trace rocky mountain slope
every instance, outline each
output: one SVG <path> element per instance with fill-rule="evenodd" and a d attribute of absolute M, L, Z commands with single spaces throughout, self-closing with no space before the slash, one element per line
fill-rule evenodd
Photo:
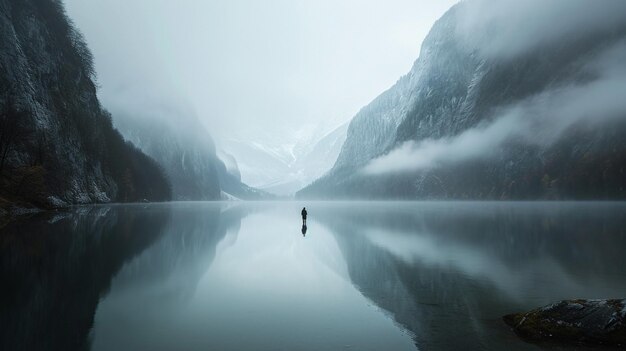
<path fill-rule="evenodd" d="M 68 204 L 119 201 L 139 201 L 145 199 L 152 201 L 168 200 L 171 194 L 169 182 L 153 160 L 125 141 L 112 125 L 111 117 L 102 107 L 97 99 L 91 55 L 82 38 L 66 17 L 61 0 L 0 0 L 0 122 L 0 196 L 11 201 L 21 201 L 42 206 L 60 206 Z"/>
<path fill-rule="evenodd" d="M 577 1 L 570 3 L 561 1 L 531 9 L 529 5 L 505 1 L 507 5 L 486 7 L 484 0 L 461 2 L 448 11 L 434 26 L 422 45 L 420 55 L 410 72 L 358 113 L 350 124 L 346 141 L 334 166 L 328 174 L 297 194 L 303 197 L 532 199 L 592 199 L 626 198 L 626 141 L 623 137 L 626 127 L 626 109 L 618 92 L 626 87 L 626 44 L 626 9 L 619 3 L 594 11 L 593 4 Z M 546 32 L 533 33 L 542 28 L 544 21 Z M 565 23 L 551 28 L 548 23 Z"/>
<path fill-rule="evenodd" d="M 170 108 L 169 113 L 174 114 L 176 118 L 161 116 L 162 112 L 144 115 L 140 114 L 129 115 L 122 112 L 116 113 L 115 124 L 126 138 L 151 157 L 155 159 L 165 172 L 172 183 L 172 193 L 173 199 L 181 201 L 188 200 L 218 200 L 228 195 L 243 199 L 260 199 L 268 194 L 250 187 L 243 183 L 234 158 L 224 155 L 228 162 L 229 167 L 218 157 L 215 145 L 210 135 L 201 124 L 199 120 L 190 113 L 178 112 Z"/>

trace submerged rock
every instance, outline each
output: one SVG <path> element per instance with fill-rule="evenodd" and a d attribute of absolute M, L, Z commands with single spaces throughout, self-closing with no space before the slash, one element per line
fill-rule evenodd
<path fill-rule="evenodd" d="M 534 342 L 541 342 L 545 341 L 552 342 L 616 345 L 621 346 L 626 344 L 626 299 L 615 299 L 613 300 L 567 300 L 523 313 L 510 314 L 503 317 L 504 321 L 520 336 Z"/>

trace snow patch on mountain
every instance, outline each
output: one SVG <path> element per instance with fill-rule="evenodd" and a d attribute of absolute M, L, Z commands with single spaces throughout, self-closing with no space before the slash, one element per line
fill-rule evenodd
<path fill-rule="evenodd" d="M 291 195 L 328 171 L 334 163 L 346 138 L 347 124 L 329 127 L 306 125 L 294 130 L 289 130 L 285 128 L 274 134 L 270 134 L 261 132 L 257 134 L 241 134 L 234 137 L 222 139 L 217 142 L 225 152 L 234 156 L 237 160 L 242 181 L 254 187 L 277 195 L 286 196 Z"/>

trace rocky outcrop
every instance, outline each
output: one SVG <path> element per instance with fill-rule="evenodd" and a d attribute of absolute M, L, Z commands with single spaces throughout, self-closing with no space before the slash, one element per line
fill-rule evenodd
<path fill-rule="evenodd" d="M 503 317 L 504 321 L 520 336 L 530 341 L 537 342 L 551 342 L 597 344 L 617 346 L 626 346 L 626 300 L 617 300 L 566 300 L 527 312 L 512 314 Z"/>

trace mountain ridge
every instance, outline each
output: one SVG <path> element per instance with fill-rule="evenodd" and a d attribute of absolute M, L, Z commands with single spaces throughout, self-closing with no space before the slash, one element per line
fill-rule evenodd
<path fill-rule="evenodd" d="M 514 54 L 493 54 L 489 49 L 499 34 L 513 32 L 506 21 L 496 23 L 501 31 L 464 31 L 463 23 L 474 6 L 479 6 L 481 1 L 469 1 L 455 5 L 437 21 L 424 41 L 420 54 L 410 72 L 359 112 L 351 121 L 347 139 L 335 164 L 329 173 L 298 193 L 299 197 L 328 198 L 487 199 L 602 199 L 626 198 L 624 167 L 626 163 L 626 144 L 619 135 L 626 130 L 626 109 L 620 105 L 614 90 L 600 96 L 601 88 L 626 84 L 622 75 L 609 72 L 625 68 L 617 59 L 607 67 L 606 57 L 611 50 L 623 53 L 621 44 L 626 37 L 626 24 L 618 22 L 584 33 L 537 44 Z M 609 106 L 583 105 L 580 101 L 595 94 Z M 581 111 L 567 111 L 568 105 L 581 107 Z M 598 116 L 593 119 L 582 116 L 583 112 Z"/>

